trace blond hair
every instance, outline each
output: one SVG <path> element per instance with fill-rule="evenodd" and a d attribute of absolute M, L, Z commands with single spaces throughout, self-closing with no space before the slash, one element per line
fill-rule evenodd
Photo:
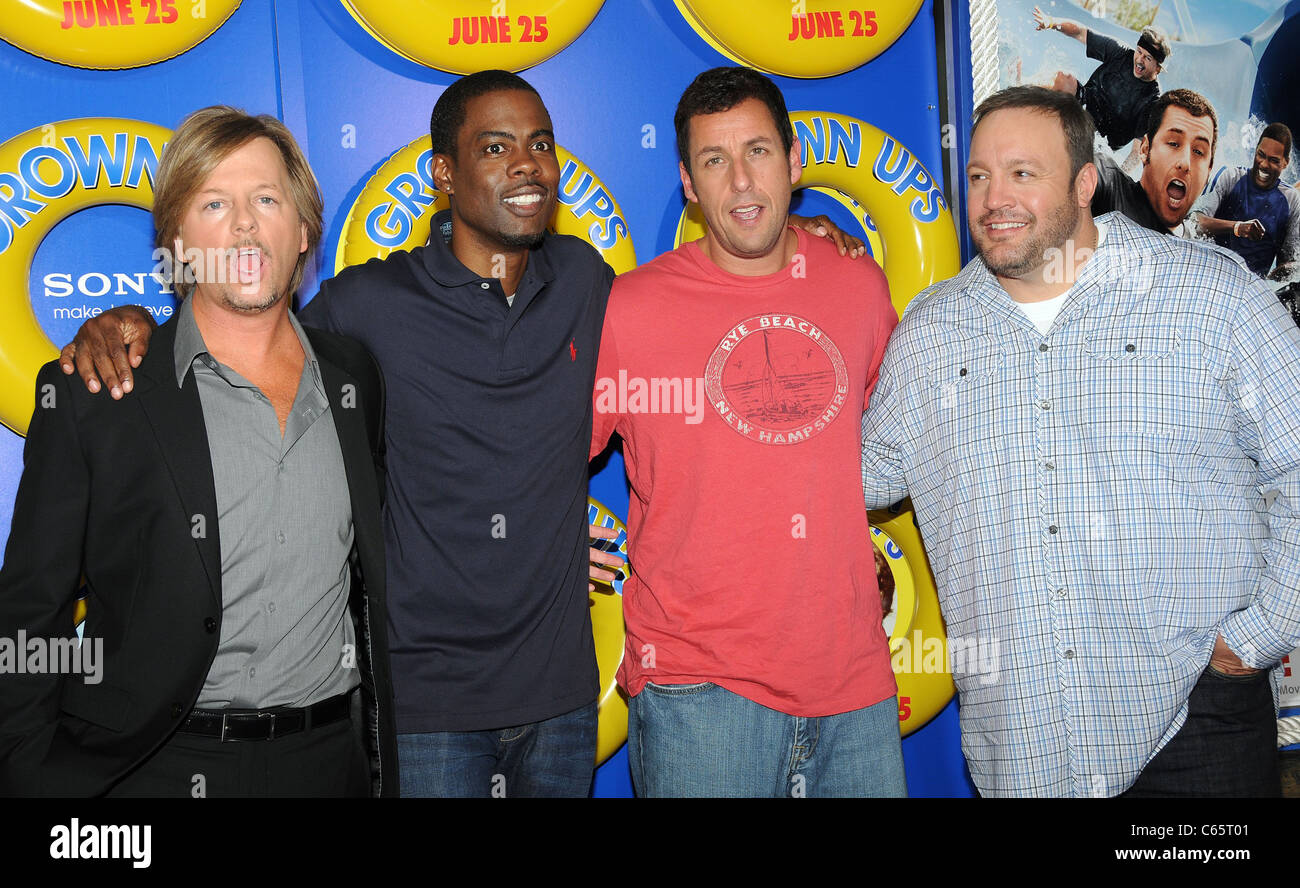
<path fill-rule="evenodd" d="M 300 254 L 289 284 L 289 295 L 297 291 L 307 260 L 319 242 L 323 232 L 323 203 L 316 178 L 288 128 L 279 120 L 269 115 L 253 115 L 229 106 L 210 106 L 189 114 L 171 136 L 161 156 L 154 184 L 153 218 L 156 231 L 156 245 L 170 254 L 180 234 L 181 224 L 190 203 L 216 167 L 235 151 L 257 138 L 266 138 L 276 146 L 286 169 L 291 199 L 307 232 L 308 250 Z M 179 272 L 181 257 L 174 256 L 174 290 L 179 299 L 187 298 L 195 285 Z"/>

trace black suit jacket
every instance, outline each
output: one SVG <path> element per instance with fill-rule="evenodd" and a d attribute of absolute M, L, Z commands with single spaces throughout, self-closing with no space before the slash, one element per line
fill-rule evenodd
<path fill-rule="evenodd" d="M 24 467 L 0 580 L 0 638 L 66 638 L 73 635 L 73 612 L 82 575 L 88 590 L 84 637 L 104 640 L 100 683 L 90 684 L 81 675 L 0 674 L 0 795 L 98 795 L 168 740 L 196 700 L 217 650 L 222 617 L 221 564 L 215 491 L 204 419 L 193 372 L 178 387 L 174 364 L 175 320 L 158 329 L 135 377 L 135 390 L 120 401 L 88 392 L 78 377 L 66 377 L 54 361 L 42 368 L 37 380 L 37 405 L 25 444 Z M 397 764 L 386 634 L 383 535 L 380 514 L 383 462 L 383 383 L 372 357 L 351 339 L 307 328 L 320 365 L 346 469 L 354 526 L 352 614 L 356 624 L 363 694 L 353 720 L 370 755 L 374 794 L 397 795 Z"/>

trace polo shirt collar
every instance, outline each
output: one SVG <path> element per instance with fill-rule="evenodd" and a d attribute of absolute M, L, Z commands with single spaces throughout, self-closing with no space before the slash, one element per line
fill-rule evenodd
<path fill-rule="evenodd" d="M 465 266 L 451 251 L 450 244 L 452 217 L 450 209 L 436 213 L 431 222 L 429 241 L 422 252 L 425 268 L 437 283 L 445 287 L 457 287 L 479 282 L 483 279 Z M 535 279 L 539 286 L 554 280 L 554 271 L 546 256 L 550 235 L 548 232 L 539 246 L 530 250 L 527 266 L 520 284 L 520 290 L 531 279 Z"/>

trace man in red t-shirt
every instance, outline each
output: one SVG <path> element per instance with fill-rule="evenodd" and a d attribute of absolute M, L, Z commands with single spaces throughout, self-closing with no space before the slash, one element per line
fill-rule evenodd
<path fill-rule="evenodd" d="M 896 317 L 880 267 L 840 257 L 834 246 L 786 226 L 790 196 L 803 168 L 782 96 L 770 79 L 747 68 L 717 68 L 700 75 L 682 96 L 675 119 L 684 194 L 703 209 L 709 233 L 615 280 L 604 324 L 594 397 L 593 457 L 618 432 L 632 489 L 629 516 L 632 573 L 622 592 L 628 637 L 618 680 L 630 697 L 629 762 L 640 796 L 905 795 L 894 681 L 860 487 L 860 419 Z"/>

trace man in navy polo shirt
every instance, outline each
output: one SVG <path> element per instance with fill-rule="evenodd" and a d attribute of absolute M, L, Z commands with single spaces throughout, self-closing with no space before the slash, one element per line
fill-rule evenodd
<path fill-rule="evenodd" d="M 606 300 L 614 274 L 590 245 L 576 238 L 545 233 L 555 209 L 559 175 L 551 120 L 537 92 L 514 74 L 488 71 L 457 80 L 438 99 L 431 118 L 434 182 L 452 206 L 434 217 L 428 245 L 345 270 L 327 283 L 302 315 L 328 330 L 353 330 L 385 369 L 387 394 L 388 494 L 385 518 L 390 576 L 400 764 L 407 796 L 587 796 L 595 762 L 598 675 L 589 612 L 585 442 L 592 428 L 589 403 Z"/>

